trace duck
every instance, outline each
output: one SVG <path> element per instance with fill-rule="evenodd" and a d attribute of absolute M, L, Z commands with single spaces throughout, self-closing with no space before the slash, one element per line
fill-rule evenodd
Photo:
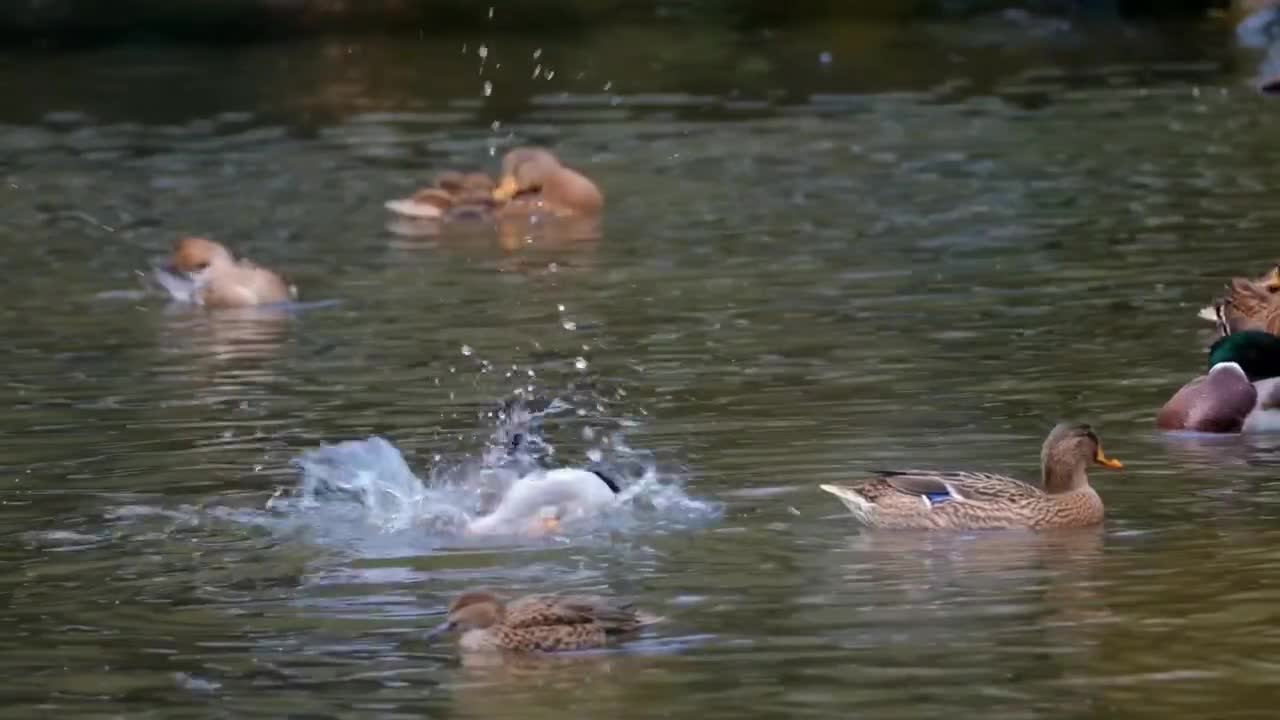
<path fill-rule="evenodd" d="M 289 285 L 276 273 L 243 259 L 238 261 L 224 245 L 204 237 L 189 236 L 178 239 L 168 265 L 154 268 L 154 277 L 176 300 L 212 308 L 247 307 L 287 302 L 297 298 L 296 288 Z"/>
<path fill-rule="evenodd" d="M 545 148 L 528 146 L 513 149 L 504 156 L 499 181 L 492 193 L 494 200 L 501 204 L 500 216 L 509 217 L 548 214 L 560 217 L 594 217 L 602 211 L 604 203 L 603 194 L 594 182 L 581 173 L 563 165 L 557 156 Z"/>
<path fill-rule="evenodd" d="M 1280 293 L 1280 263 L 1257 279 L 1237 277 L 1228 282 L 1228 294 L 1200 310 L 1197 316 L 1217 324 L 1223 336 L 1242 330 L 1263 330 L 1273 333 L 1280 333 Z"/>
<path fill-rule="evenodd" d="M 528 595 L 506 603 L 489 591 L 473 590 L 461 594 L 450 603 L 446 620 L 428 633 L 428 641 L 457 630 L 459 649 L 465 653 L 502 651 L 518 653 L 543 653 L 597 649 L 663 619 L 636 610 L 632 603 L 591 595 Z"/>
<path fill-rule="evenodd" d="M 464 531 L 471 535 L 511 535 L 522 534 L 540 536 L 559 532 L 565 522 L 596 515 L 617 504 L 621 487 L 609 474 L 597 469 L 558 468 L 550 470 L 538 470 L 523 476 L 512 484 L 491 513 L 469 520 Z"/>
<path fill-rule="evenodd" d="M 1049 434 L 1041 447 L 1042 488 L 1005 475 L 984 472 L 911 470 L 876 471 L 877 478 L 856 486 L 824 484 L 819 488 L 836 496 L 861 524 L 870 528 L 944 530 L 1030 529 L 1037 530 L 1094 526 L 1102 522 L 1104 515 L 1103 501 L 1089 483 L 1086 470 L 1091 462 L 1113 469 L 1123 468 L 1122 462 L 1104 455 L 1099 438 L 1088 424 L 1059 423 Z"/>
<path fill-rule="evenodd" d="M 452 221 L 468 219 L 486 219 L 491 215 L 496 203 L 492 196 L 496 184 L 489 175 L 481 172 L 464 173 L 450 170 L 442 172 L 436 176 L 432 185 L 422 189 L 407 197 L 387 201 L 383 206 L 398 215 L 414 219 Z"/>
<path fill-rule="evenodd" d="M 1183 385 L 1161 408 L 1156 419 L 1157 429 L 1169 431 L 1192 431 L 1213 433 L 1264 432 L 1280 430 L 1280 336 L 1254 329 L 1230 334 L 1216 340 L 1209 350 L 1207 372 Z"/>

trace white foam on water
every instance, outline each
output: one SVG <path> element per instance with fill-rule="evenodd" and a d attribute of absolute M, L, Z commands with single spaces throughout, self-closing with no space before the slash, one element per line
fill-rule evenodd
<path fill-rule="evenodd" d="M 409 544 L 420 549 L 421 543 L 457 547 L 552 542 L 599 532 L 633 532 L 695 525 L 719 516 L 720 504 L 694 499 L 684 491 L 682 478 L 661 473 L 653 461 L 614 438 L 612 450 L 622 462 L 612 466 L 593 465 L 552 472 L 543 465 L 555 450 L 532 428 L 535 415 L 516 409 L 507 414 L 478 458 L 451 466 L 437 465 L 424 478 L 414 473 L 399 450 L 390 442 L 378 436 L 321 446 L 304 452 L 293 461 L 300 471 L 299 485 L 283 490 L 267 502 L 267 511 L 278 518 L 309 526 L 311 535 L 320 540 L 351 539 L 351 535 L 392 535 L 414 538 Z M 598 492 L 605 482 L 589 475 L 574 476 L 573 469 L 594 473 L 598 468 L 621 488 L 612 502 L 592 503 L 585 511 L 557 514 L 560 524 L 554 532 L 532 533 L 532 522 L 494 523 L 476 522 L 497 509 L 515 485 L 518 497 L 534 483 L 553 485 L 560 479 L 572 483 L 590 477 L 602 485 L 585 487 Z M 522 519 L 537 520 L 536 510 L 515 514 Z M 558 410 L 555 404 L 539 415 Z"/>

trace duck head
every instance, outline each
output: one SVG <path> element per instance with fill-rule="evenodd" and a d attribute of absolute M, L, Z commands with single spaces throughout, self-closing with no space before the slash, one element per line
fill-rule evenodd
<path fill-rule="evenodd" d="M 501 601 L 491 593 L 483 591 L 470 591 L 459 596 L 450 603 L 446 620 L 427 634 L 427 640 L 455 631 L 483 630 L 500 623 L 504 615 L 504 607 Z"/>
<path fill-rule="evenodd" d="M 564 169 L 559 160 L 554 154 L 544 148 L 528 147 L 513 149 L 504 156 L 499 183 L 493 191 L 493 198 L 503 203 L 522 193 L 539 192 L 556 174 Z"/>
<path fill-rule="evenodd" d="M 1254 383 L 1280 376 L 1280 337 L 1261 331 L 1248 330 L 1232 333 L 1220 338 L 1210 347 L 1207 360 L 1208 372 L 1188 382 L 1163 406 L 1157 416 L 1157 428 L 1164 430 L 1185 430 L 1216 433 L 1239 432 L 1257 404 L 1258 390 Z"/>
<path fill-rule="evenodd" d="M 1280 337 L 1261 331 L 1249 330 L 1230 334 L 1220 338 L 1209 348 L 1208 365 L 1211 370 L 1221 363 L 1235 363 L 1248 379 L 1252 382 L 1280 376 Z"/>
<path fill-rule="evenodd" d="M 1087 469 L 1092 462 L 1111 469 L 1119 469 L 1124 466 L 1120 461 L 1106 456 L 1102 449 L 1100 440 L 1088 424 L 1061 423 L 1054 428 L 1044 442 L 1041 454 L 1044 488 L 1048 493 L 1063 492 L 1076 489 L 1087 483 Z"/>
<path fill-rule="evenodd" d="M 188 236 L 180 239 L 176 242 L 174 251 L 169 265 L 173 271 L 183 274 L 197 281 L 211 273 L 216 272 L 221 268 L 233 266 L 236 261 L 228 249 L 221 244 L 203 237 Z"/>

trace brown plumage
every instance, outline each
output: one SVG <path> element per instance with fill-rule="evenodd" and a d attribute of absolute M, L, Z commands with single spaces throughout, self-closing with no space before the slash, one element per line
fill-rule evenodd
<path fill-rule="evenodd" d="M 892 529 L 995 529 L 1018 528 L 1040 529 L 1089 526 L 1101 523 L 1104 513 L 1102 500 L 1088 483 L 1087 468 L 1091 461 L 1110 468 L 1120 468 L 1123 464 L 1104 455 L 1099 440 L 1088 425 L 1060 424 L 1053 429 L 1042 446 L 1041 458 L 1043 489 L 1004 475 L 981 472 L 912 470 L 878 472 L 879 478 L 857 486 L 821 485 L 822 489 L 837 496 L 861 523 L 870 527 Z"/>
<path fill-rule="evenodd" d="M 1275 334 L 1280 333 L 1280 264 L 1255 280 L 1241 277 L 1232 278 L 1227 287 L 1227 294 L 1199 312 L 1200 317 L 1217 323 L 1223 336 L 1246 330 L 1261 330 Z"/>
<path fill-rule="evenodd" d="M 1256 283 L 1243 278 L 1236 278 L 1231 281 L 1229 294 L 1221 299 L 1215 307 L 1220 327 L 1224 335 L 1247 330 L 1259 330 L 1275 334 L 1280 333 L 1280 295 L 1272 289 L 1272 285 Z M 1280 281 L 1275 285 L 1280 289 Z"/>
<path fill-rule="evenodd" d="M 515 148 L 504 156 L 499 182 L 493 193 L 494 199 L 503 204 L 500 213 L 507 216 L 545 214 L 568 217 L 596 216 L 603 210 L 604 198 L 596 184 L 579 172 L 564 166 L 554 154 L 544 148 L 534 147 Z"/>
<path fill-rule="evenodd" d="M 636 611 L 630 603 L 622 603 L 600 596 L 538 595 L 526 596 L 505 604 L 492 593 L 471 590 L 459 596 L 450 605 L 447 620 L 430 633 L 429 638 L 455 630 L 461 632 L 459 647 L 465 652 L 494 651 L 529 652 L 550 652 L 580 650 L 604 647 L 611 639 L 631 633 L 660 619 Z"/>
<path fill-rule="evenodd" d="M 184 278 L 180 283 L 161 281 L 177 297 L 181 294 L 180 299 L 211 307 L 243 307 L 284 302 L 294 299 L 296 292 L 275 273 L 246 260 L 236 261 L 228 249 L 221 244 L 202 237 L 183 237 L 176 243 L 169 270 L 157 269 L 171 277 Z"/>
<path fill-rule="evenodd" d="M 488 175 L 478 172 L 468 173 L 446 170 L 437 175 L 432 185 L 417 191 L 410 197 L 388 201 L 385 205 L 389 210 L 404 216 L 418 219 L 452 221 L 466 219 L 490 219 L 496 202 L 493 198 L 494 182 Z"/>

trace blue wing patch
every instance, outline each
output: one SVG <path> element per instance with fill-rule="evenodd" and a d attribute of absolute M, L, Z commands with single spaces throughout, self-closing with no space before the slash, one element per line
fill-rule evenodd
<path fill-rule="evenodd" d="M 938 493 L 926 493 L 924 496 L 931 505 L 936 505 L 950 501 L 954 499 L 953 496 L 946 492 L 940 492 Z"/>

